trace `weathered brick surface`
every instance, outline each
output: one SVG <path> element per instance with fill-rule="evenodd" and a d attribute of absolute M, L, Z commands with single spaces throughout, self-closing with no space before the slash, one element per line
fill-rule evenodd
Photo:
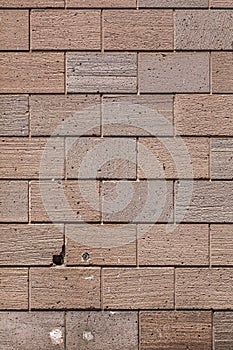
<path fill-rule="evenodd" d="M 139 0 L 139 7 L 151 8 L 155 7 L 156 8 L 208 8 L 208 0 Z M 216 1 L 220 1 L 222 0 L 218 0 Z"/>
<path fill-rule="evenodd" d="M 106 53 L 102 54 L 98 53 L 86 53 L 82 54 L 78 53 L 67 53 L 67 92 L 86 93 L 95 93 L 99 92 L 102 93 L 106 92 L 117 93 L 135 93 L 137 90 L 137 58 L 136 54 L 128 53 L 121 54 L 117 53 Z"/>
<path fill-rule="evenodd" d="M 104 49 L 109 50 L 173 50 L 173 15 L 172 11 L 154 11 L 152 12 L 144 10 L 139 11 L 135 10 L 119 11 L 114 10 L 112 11 L 103 11 L 104 21 Z"/>
<path fill-rule="evenodd" d="M 16 309 L 21 310 L 26 310 L 28 307 L 28 269 L 24 268 L 0 268 L 0 291 L 1 295 L 0 304 L 0 310 L 11 310 Z"/>
<path fill-rule="evenodd" d="M 68 348 L 72 350 L 78 349 L 83 350 L 89 349 L 96 350 L 103 349 L 101 350 L 114 349 L 127 349 L 138 350 L 138 318 L 136 312 L 86 312 L 68 312 L 66 318 L 67 335 L 66 340 Z"/>
<path fill-rule="evenodd" d="M 138 225 L 137 231 L 138 239 L 138 259 L 140 265 L 171 265 L 185 265 L 189 266 L 196 265 L 209 265 L 209 232 L 208 225 L 191 225 L 187 224 L 183 225 L 181 224 L 176 226 L 172 225 Z"/>
<path fill-rule="evenodd" d="M 233 184 L 231 181 L 226 181 L 222 182 L 216 181 L 208 182 L 210 181 L 195 181 L 193 185 L 192 195 L 190 201 L 189 195 L 192 183 L 188 181 L 180 181 L 176 186 L 175 193 L 176 191 L 175 200 L 176 212 L 175 214 L 176 220 L 187 222 L 196 222 L 194 223 L 203 222 L 211 222 L 215 223 L 222 222 L 232 222 L 233 218 L 233 214 L 232 210 L 233 200 L 232 190 Z"/>
<path fill-rule="evenodd" d="M 213 316 L 214 337 L 214 349 L 217 350 L 229 350 L 232 348 L 233 342 L 232 332 L 233 330 L 233 313 L 231 312 L 215 312 Z"/>
<path fill-rule="evenodd" d="M 186 95 L 175 95 L 174 112 L 174 116 L 175 128 L 178 135 L 213 136 L 233 136 L 233 120 L 230 116 L 233 111 L 233 101 L 231 95 L 199 95 L 188 94 Z"/>
<path fill-rule="evenodd" d="M 212 64 L 212 84 L 213 92 L 218 93 L 231 93 L 233 90 L 233 78 L 232 80 L 233 72 L 233 64 L 232 66 L 233 58 L 233 53 L 231 52 L 213 52 L 212 54 L 211 52 Z"/>
<path fill-rule="evenodd" d="M 141 178 L 189 178 L 193 176 L 195 178 L 208 178 L 209 174 L 209 140 L 206 138 L 184 138 L 180 139 L 168 138 L 140 138 L 138 142 L 138 176 Z M 187 170 L 190 170 L 182 165 L 188 162 L 192 168 L 192 174 Z M 152 162 L 152 158 L 157 159 L 158 163 Z"/>
<path fill-rule="evenodd" d="M 65 329 L 64 322 L 64 316 L 62 312 L 20 312 L 14 311 L 16 312 L 0 312 L 0 340 L 2 349 L 12 349 L 14 348 L 18 350 L 30 350 L 34 348 L 41 350 L 45 348 L 51 350 L 54 348 L 64 350 Z"/>
<path fill-rule="evenodd" d="M 205 311 L 200 312 L 198 311 L 165 311 L 161 312 L 140 312 L 141 350 L 166 350 L 181 349 L 179 350 L 187 349 L 194 350 L 198 349 L 207 350 L 211 350 L 212 338 L 212 331 L 211 333 L 212 321 L 211 312 Z"/>
<path fill-rule="evenodd" d="M 223 268 L 214 268 L 210 269 L 206 268 L 194 268 L 192 269 L 176 269 L 176 284 L 175 288 L 176 292 L 176 298 L 175 303 L 177 308 L 182 309 L 188 308 L 199 309 L 232 309 L 233 303 L 233 299 L 231 291 L 232 289 L 232 284 L 233 272 L 231 269 Z"/>
<path fill-rule="evenodd" d="M 13 53 L 7 52 L 9 53 L 0 53 L 0 61 L 1 67 L 0 78 L 1 82 L 0 87 L 0 92 L 7 93 L 33 93 L 46 92 L 44 93 L 53 92 L 64 92 L 64 53 Z"/>
<path fill-rule="evenodd" d="M 138 269 L 128 268 L 103 269 L 103 304 L 104 308 L 109 309 L 154 309 L 161 308 L 168 309 L 174 307 L 174 268 L 142 268 Z"/>
<path fill-rule="evenodd" d="M 0 7 L 7 8 L 38 8 L 60 7 L 64 7 L 64 1 L 66 0 L 2 0 L 0 4 Z"/>
<path fill-rule="evenodd" d="M 233 149 L 233 140 L 230 138 L 216 138 L 211 140 L 211 177 L 215 179 L 232 179 L 233 175 L 233 159 L 232 155 Z"/>
<path fill-rule="evenodd" d="M 90 226 L 82 225 L 74 225 L 70 224 L 66 226 L 66 259 L 68 265 L 136 265 L 136 225 L 127 225 L 127 227 L 119 225 L 94 225 Z"/>
<path fill-rule="evenodd" d="M 28 222 L 28 181 L 0 181 L 0 222 Z"/>
<path fill-rule="evenodd" d="M 232 252 L 233 252 L 232 236 L 233 232 L 233 225 L 229 224 L 230 225 L 224 224 L 220 224 L 216 225 L 211 225 L 210 228 L 210 245 L 211 259 L 211 263 L 214 267 L 214 265 L 232 266 L 233 264 Z"/>
<path fill-rule="evenodd" d="M 67 268 L 61 267 L 59 268 L 34 268 L 30 269 L 30 278 L 31 282 L 30 286 L 31 304 L 32 309 L 73 309 L 96 308 L 100 307 L 100 268 Z"/>
<path fill-rule="evenodd" d="M 28 21 L 29 15 L 28 11 L 16 10 L 0 10 L 0 15 L 1 27 L 2 27 L 0 35 L 0 50 L 29 50 L 29 37 L 28 28 L 29 24 Z"/>
<path fill-rule="evenodd" d="M 53 262 L 53 255 L 58 255 L 61 253 L 63 244 L 63 229 L 61 224 L 58 228 L 52 225 L 8 225 L 8 226 L 1 224 L 0 227 L 1 242 L 0 261 L 0 265 L 7 265 L 11 266 L 18 265 L 27 266 L 32 265 L 51 265 Z"/>
<path fill-rule="evenodd" d="M 33 10 L 31 14 L 31 39 L 32 49 L 49 50 L 100 50 L 100 11 L 56 10 Z"/>
<path fill-rule="evenodd" d="M 67 7 L 88 8 L 136 8 L 136 0 L 66 0 L 67 4 Z"/>
<path fill-rule="evenodd" d="M 233 1 L 231 0 L 210 0 L 210 6 L 214 8 L 233 8 Z"/>
<path fill-rule="evenodd" d="M 28 136 L 29 131 L 28 128 L 29 115 L 28 96 L 26 95 L 9 95 L 0 95 L 0 136 Z"/>
<path fill-rule="evenodd" d="M 175 44 L 176 49 L 181 50 L 232 50 L 233 28 L 233 12 L 228 10 L 228 11 L 215 10 L 209 11 L 198 10 L 194 11 L 189 10 L 185 11 L 176 11 L 175 34 L 176 39 Z"/>
<path fill-rule="evenodd" d="M 142 93 L 167 93 L 204 92 L 209 92 L 209 53 L 155 53 L 157 54 L 149 53 L 139 54 L 139 89 Z"/>

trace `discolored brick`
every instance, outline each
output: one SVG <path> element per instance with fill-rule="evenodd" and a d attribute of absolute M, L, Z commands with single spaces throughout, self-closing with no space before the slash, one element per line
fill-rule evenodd
<path fill-rule="evenodd" d="M 215 350 L 229 350 L 232 348 L 233 342 L 232 332 L 233 330 L 233 313 L 229 311 L 230 312 L 215 312 L 213 315 L 214 340 L 213 338 L 214 345 L 213 345 Z"/>

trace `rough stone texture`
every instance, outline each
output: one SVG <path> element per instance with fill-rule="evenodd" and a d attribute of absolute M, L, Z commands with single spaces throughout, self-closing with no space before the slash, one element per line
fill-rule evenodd
<path fill-rule="evenodd" d="M 31 13 L 31 41 L 32 49 L 37 50 L 99 50 L 101 46 L 100 45 L 100 11 L 66 10 L 33 10 Z"/>
<path fill-rule="evenodd" d="M 126 139 L 118 138 L 111 139 L 95 138 L 70 138 L 66 140 L 66 172 L 67 178 L 90 179 L 102 178 L 113 179 L 136 179 L 136 139 Z"/>
<path fill-rule="evenodd" d="M 67 7 L 88 8 L 136 8 L 136 0 L 66 0 L 67 4 Z"/>
<path fill-rule="evenodd" d="M 138 241 L 138 259 L 140 265 L 166 265 L 170 266 L 175 265 L 193 266 L 202 265 L 209 265 L 209 232 L 208 225 L 197 225 L 181 224 L 176 226 L 171 224 L 172 225 L 138 225 L 137 231 Z"/>
<path fill-rule="evenodd" d="M 214 337 L 213 342 L 214 340 L 214 349 L 217 350 L 229 350 L 232 348 L 233 344 L 233 338 L 232 334 L 233 330 L 233 313 L 231 312 L 215 312 L 213 316 Z"/>
<path fill-rule="evenodd" d="M 113 10 L 113 11 L 103 11 L 104 21 L 104 49 L 107 50 L 173 50 L 173 11 L 155 11 L 151 12 L 146 10 L 137 11 L 137 10 L 118 11 Z"/>
<path fill-rule="evenodd" d="M 95 222 L 100 221 L 100 211 L 99 188 L 99 184 L 94 181 L 67 181 L 63 182 L 59 181 L 41 182 L 31 181 L 31 220 L 34 222 L 48 222 L 52 221 L 59 222 Z"/>
<path fill-rule="evenodd" d="M 211 225 L 210 228 L 210 243 L 211 261 L 211 265 L 220 266 L 220 265 L 225 266 L 233 266 L 233 244 L 232 240 L 233 234 L 233 225 L 229 224 L 230 225 L 224 224 L 220 224 L 218 225 Z"/>
<path fill-rule="evenodd" d="M 100 308 L 100 268 L 69 268 L 59 267 L 57 268 L 30 268 L 30 277 L 31 285 L 30 283 L 31 306 L 32 309 L 71 309 Z"/>
<path fill-rule="evenodd" d="M 52 140 L 51 144 L 48 143 L 50 139 L 42 138 L 35 138 L 31 139 L 19 138 L 0 138 L 0 143 L 1 147 L 0 152 L 0 176 L 2 179 L 7 178 L 23 179 L 38 178 L 45 178 L 60 177 L 60 175 L 64 174 L 63 166 L 64 160 L 64 144 L 62 139 L 57 138 Z M 49 156 L 49 163 L 45 169 L 41 170 L 40 168 L 43 152 Z"/>
<path fill-rule="evenodd" d="M 0 265 L 7 265 L 11 266 L 18 265 L 26 266 L 41 265 L 52 265 L 53 261 L 53 255 L 58 255 L 61 253 L 63 244 L 63 228 L 61 224 L 58 228 L 52 225 L 2 225 L 1 223 L 0 228 L 1 243 L 0 260 Z"/>
<path fill-rule="evenodd" d="M 104 95 L 103 99 L 102 114 L 102 127 L 104 136 L 162 136 L 166 135 L 173 136 L 173 96 L 169 95 L 114 95 Z"/>
<path fill-rule="evenodd" d="M 166 178 L 170 179 L 175 178 L 209 178 L 209 140 L 206 138 L 176 138 L 160 138 L 140 138 L 138 141 L 138 166 L 137 166 L 139 178 L 159 178 L 163 179 Z M 188 163 L 193 168 L 190 172 L 188 167 L 183 166 Z"/>
<path fill-rule="evenodd" d="M 231 93 L 233 90 L 233 67 L 232 62 L 233 64 L 233 53 L 231 52 L 213 52 L 212 54 L 211 52 L 212 64 L 212 84 L 213 92 L 216 93 Z"/>
<path fill-rule="evenodd" d="M 0 181 L 0 222 L 28 222 L 28 181 Z"/>
<path fill-rule="evenodd" d="M 119 225 L 91 225 L 70 225 L 66 225 L 66 259 L 67 265 L 136 265 L 136 225 L 127 225 L 127 227 Z"/>
<path fill-rule="evenodd" d="M 233 203 L 233 196 L 232 192 L 233 184 L 231 181 L 226 181 L 222 182 L 216 181 L 208 182 L 210 181 L 194 181 L 192 194 L 190 200 L 189 196 L 191 188 L 191 181 L 183 181 L 177 182 L 175 190 L 176 193 L 175 198 L 176 213 L 175 214 L 176 220 L 180 221 L 197 223 L 200 222 L 204 223 L 207 222 L 211 223 L 226 222 L 233 222 L 233 213 L 232 209 Z"/>
<path fill-rule="evenodd" d="M 139 90 L 143 93 L 171 93 L 178 92 L 176 93 L 195 92 L 209 92 L 209 53 L 181 53 L 177 52 L 175 53 L 145 53 L 139 54 Z"/>
<path fill-rule="evenodd" d="M 231 269 L 223 268 L 213 268 L 211 269 L 205 268 L 181 269 L 177 268 L 176 271 L 176 284 L 175 288 L 176 292 L 176 297 L 175 304 L 177 308 L 182 309 L 188 308 L 191 309 L 232 309 L 233 305 L 232 286 L 233 271 Z"/>
<path fill-rule="evenodd" d="M 176 11 L 175 34 L 175 47 L 179 50 L 232 50 L 233 32 L 233 12 L 231 11 L 214 10 L 210 11 L 196 10 L 194 11 L 189 10 L 185 11 Z"/>
<path fill-rule="evenodd" d="M 37 93 L 42 92 L 47 93 L 51 92 L 56 93 L 60 93 L 64 92 L 64 53 L 55 52 L 57 53 L 19 53 L 9 52 L 7 53 L 0 53 L 0 62 L 1 66 L 0 79 L 1 80 L 0 89 L 0 93 Z"/>
<path fill-rule="evenodd" d="M 156 181 L 147 181 L 133 182 L 127 181 L 104 181 L 101 188 L 102 200 L 103 220 L 106 222 L 131 222 L 135 223 L 140 222 L 148 222 L 152 223 L 161 222 L 168 222 L 173 220 L 173 185 L 172 181 L 165 182 L 160 180 Z"/>
<path fill-rule="evenodd" d="M 110 349 L 115 350 L 119 349 L 120 350 L 127 349 L 134 350 L 138 350 L 138 318 L 136 312 L 89 312 L 68 312 L 66 317 L 67 337 L 66 339 L 69 350 L 76 350 L 77 348 L 81 350 L 106 350 Z"/>
<path fill-rule="evenodd" d="M 208 0 L 139 0 L 139 7 L 152 8 L 200 8 L 208 8 Z M 222 0 L 218 0 L 216 1 L 220 1 Z"/>
<path fill-rule="evenodd" d="M 229 138 L 221 138 L 217 139 L 212 139 L 211 142 L 211 178 L 216 179 L 232 179 L 233 177 L 233 159 L 232 155 L 233 149 L 233 140 Z"/>
<path fill-rule="evenodd" d="M 103 305 L 105 309 L 154 309 L 161 308 L 168 309 L 174 307 L 174 268 L 142 268 L 138 269 L 128 268 L 103 269 L 103 270 Z"/>
<path fill-rule="evenodd" d="M 28 28 L 29 24 L 28 21 L 29 15 L 28 11 L 16 10 L 0 10 L 1 31 L 0 34 L 0 49 L 5 51 L 10 50 L 29 50 L 29 37 Z"/>
<path fill-rule="evenodd" d="M 28 309 L 28 269 L 24 268 L 0 268 L 0 292 L 1 296 L 0 303 L 0 310 L 24 310 Z M 0 321 L 1 323 L 1 318 Z"/>
<path fill-rule="evenodd" d="M 28 126 L 29 115 L 28 100 L 28 95 L 9 95 L 0 95 L 0 136 L 28 136 L 28 131 L 29 133 Z"/>
<path fill-rule="evenodd" d="M 66 0 L 1 0 L 0 7 L 7 8 L 37 8 L 58 7 L 64 7 L 64 1 Z"/>
<path fill-rule="evenodd" d="M 30 102 L 31 132 L 33 136 L 50 136 L 50 135 L 54 136 L 59 135 L 63 136 L 100 135 L 100 97 L 95 95 L 32 95 L 30 98 Z"/>
<path fill-rule="evenodd" d="M 64 316 L 62 312 L 38 312 L 0 312 L 0 339 L 2 350 L 14 349 L 21 350 L 30 350 L 33 348 L 40 350 L 48 349 L 49 350 L 58 349 L 64 350 L 65 327 L 64 324 Z M 59 334 L 57 338 L 53 335 Z"/>
<path fill-rule="evenodd" d="M 98 53 L 83 53 L 85 54 L 77 53 L 67 53 L 67 92 L 86 93 L 96 93 L 98 92 L 103 93 L 107 92 L 116 93 L 135 93 L 137 90 L 137 58 L 136 54 L 128 53 L 121 54 L 117 53 L 106 53 L 102 54 Z"/>
<path fill-rule="evenodd" d="M 140 312 L 140 319 L 141 345 L 141 350 L 172 350 L 176 349 L 183 350 L 187 349 L 194 350 L 198 349 L 205 350 L 211 350 L 212 338 L 212 331 L 211 333 L 212 321 L 211 312 L 205 311 L 200 312 L 198 311 L 164 311 L 162 312 Z"/>
<path fill-rule="evenodd" d="M 233 103 L 232 96 L 228 95 L 199 95 L 188 94 L 186 95 L 175 95 L 174 116 L 175 127 L 178 135 L 201 136 L 224 136 L 226 135 L 233 136 L 233 120 L 232 116 L 233 110 Z"/>
<path fill-rule="evenodd" d="M 231 0 L 210 0 L 210 6 L 214 8 L 233 8 L 233 1 Z"/>

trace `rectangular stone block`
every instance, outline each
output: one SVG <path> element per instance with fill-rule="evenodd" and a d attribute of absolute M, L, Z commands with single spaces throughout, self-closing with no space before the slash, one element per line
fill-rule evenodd
<path fill-rule="evenodd" d="M 142 8 L 190 8 L 208 8 L 208 0 L 139 0 L 139 7 Z"/>
<path fill-rule="evenodd" d="M 100 136 L 100 97 L 95 95 L 32 95 L 30 98 L 30 102 L 31 132 L 33 136 L 77 136 L 88 135 L 92 136 L 96 135 Z"/>
<path fill-rule="evenodd" d="M 162 179 L 166 178 L 170 179 L 179 178 L 209 178 L 209 142 L 208 138 L 166 138 L 163 137 L 159 138 L 138 138 L 138 165 L 137 169 L 139 178 L 160 178 Z"/>
<path fill-rule="evenodd" d="M 211 261 L 211 265 L 220 266 L 220 265 L 225 266 L 232 266 L 233 264 L 233 245 L 232 241 L 233 233 L 233 225 L 221 224 L 217 225 L 211 225 L 210 228 L 210 245 Z"/>
<path fill-rule="evenodd" d="M 66 139 L 66 174 L 67 178 L 78 179 L 136 179 L 136 156 L 137 152 L 136 145 L 136 139 L 118 138 L 111 139 L 95 138 L 83 138 L 70 138 Z"/>
<path fill-rule="evenodd" d="M 34 52 L 30 53 L 19 53 L 9 52 L 7 53 L 0 53 L 0 63 L 2 68 L 0 74 L 1 83 L 0 88 L 0 93 L 50 93 L 60 93 L 64 92 L 64 53 L 54 52 L 46 53 L 42 52 L 38 53 Z"/>
<path fill-rule="evenodd" d="M 46 139 L 48 138 L 34 138 L 30 139 L 20 138 L 0 138 L 1 149 L 0 150 L 0 176 L 2 179 L 7 178 L 23 179 L 42 178 L 57 178 L 64 177 L 64 141 L 60 138 Z"/>
<path fill-rule="evenodd" d="M 233 222 L 233 213 L 232 209 L 233 205 L 233 182 L 229 181 L 220 182 L 216 181 L 209 182 L 207 181 L 194 181 L 192 189 L 192 182 L 183 180 L 177 183 L 175 191 L 176 195 L 175 200 L 176 213 L 175 214 L 177 221 L 201 223 Z"/>
<path fill-rule="evenodd" d="M 187 10 L 185 11 L 176 11 L 175 24 L 175 47 L 179 50 L 232 50 L 233 32 L 233 11 L 211 10 L 194 10 L 196 11 Z"/>
<path fill-rule="evenodd" d="M 0 34 L 0 50 L 8 51 L 9 50 L 29 50 L 29 25 L 28 21 L 29 17 L 29 12 L 26 10 L 0 10 L 1 31 Z"/>
<path fill-rule="evenodd" d="M 41 182 L 31 181 L 31 220 L 34 222 L 49 222 L 53 221 L 58 222 L 100 222 L 100 210 L 99 187 L 98 182 L 92 181 L 49 181 Z"/>
<path fill-rule="evenodd" d="M 100 20 L 100 11 L 66 10 L 33 10 L 31 13 L 31 44 L 33 50 L 100 50 L 101 46 L 100 39 L 101 39 L 100 28 L 101 21 Z"/>
<path fill-rule="evenodd" d="M 23 269 L 17 268 L 0 268 L 0 292 L 1 296 L 0 303 L 0 310 L 24 310 L 28 308 L 28 269 L 24 268 Z"/>
<path fill-rule="evenodd" d="M 58 255 L 62 252 L 63 240 L 63 228 L 61 224 L 59 228 L 52 225 L 15 225 L 0 225 L 1 246 L 0 257 L 0 265 L 9 265 L 13 266 L 26 265 L 51 265 L 53 262 L 53 255 Z"/>
<path fill-rule="evenodd" d="M 177 308 L 182 309 L 188 308 L 189 309 L 231 309 L 233 305 L 232 285 L 233 271 L 228 268 L 213 268 L 211 269 L 207 268 L 179 269 L 176 269 L 176 299 L 175 304 Z"/>
<path fill-rule="evenodd" d="M 103 97 L 102 114 L 102 122 L 103 134 L 107 136 L 164 136 L 166 135 L 173 136 L 173 96 L 169 95 L 109 95 L 111 96 L 106 95 Z"/>
<path fill-rule="evenodd" d="M 28 95 L 9 95 L 5 94 L 0 96 L 0 136 L 28 136 L 29 111 L 28 100 Z"/>
<path fill-rule="evenodd" d="M 28 222 L 28 181 L 0 181 L 0 222 Z"/>
<path fill-rule="evenodd" d="M 163 266 L 182 265 L 186 266 L 209 265 L 209 230 L 208 225 L 200 224 L 195 225 L 185 224 L 179 224 L 176 226 L 172 224 L 170 225 L 138 225 L 137 231 L 138 243 L 138 259 L 140 265 L 156 265 Z"/>
<path fill-rule="evenodd" d="M 127 227 L 119 225 L 76 225 L 68 224 L 66 227 L 66 259 L 67 265 L 132 265 L 136 265 L 136 225 L 127 225 Z"/>
<path fill-rule="evenodd" d="M 77 350 L 75 349 L 84 350 L 88 349 L 96 350 L 123 349 L 138 350 L 138 316 L 136 312 L 106 312 L 84 311 L 78 312 L 72 311 L 74 312 L 67 312 L 66 320 L 67 334 L 66 339 L 68 350 Z"/>
<path fill-rule="evenodd" d="M 217 8 L 233 8 L 233 1 L 231 0 L 210 0 L 210 7 Z"/>
<path fill-rule="evenodd" d="M 104 308 L 108 309 L 154 309 L 161 308 L 168 309 L 174 307 L 174 268 L 142 268 L 138 269 L 128 268 L 119 268 L 111 269 L 103 268 L 103 304 Z"/>
<path fill-rule="evenodd" d="M 64 0 L 1 0 L 0 7 L 7 8 L 39 8 L 60 7 L 64 7 Z"/>
<path fill-rule="evenodd" d="M 229 350 L 232 348 L 233 344 L 233 313 L 229 311 L 230 312 L 215 312 L 213 315 L 213 319 L 214 337 L 213 342 L 214 340 L 214 349 L 217 350 Z"/>
<path fill-rule="evenodd" d="M 55 348 L 62 350 L 64 350 L 65 329 L 64 322 L 64 314 L 61 312 L 43 312 L 37 311 L 35 312 L 32 311 L 28 312 L 0 312 L 0 340 L 2 349 L 6 349 L 29 350 L 33 348 L 40 350 L 46 349 L 51 350 Z"/>
<path fill-rule="evenodd" d="M 181 350 L 185 349 L 194 350 L 198 349 L 203 350 L 212 350 L 212 317 L 211 312 L 205 311 L 162 311 L 158 312 L 140 312 L 141 350 L 172 350 L 177 349 Z"/>
<path fill-rule="evenodd" d="M 233 139 L 229 138 L 213 138 L 215 139 L 211 139 L 211 178 L 216 179 L 232 179 L 233 177 L 233 156 L 232 158 L 233 150 Z"/>
<path fill-rule="evenodd" d="M 233 119 L 230 117 L 233 112 L 233 101 L 231 95 L 198 95 L 189 94 L 185 95 L 176 95 L 175 98 L 174 117 L 175 127 L 178 135 L 201 136 L 233 136 Z"/>
<path fill-rule="evenodd" d="M 132 182 L 128 181 L 103 181 L 101 188 L 102 200 L 103 220 L 106 222 L 121 222 L 144 223 L 169 222 L 173 221 L 173 181 L 166 181 L 166 187 L 162 180 L 152 180 L 150 181 L 138 181 Z"/>
<path fill-rule="evenodd" d="M 68 268 L 60 267 L 58 268 L 30 268 L 30 284 L 31 306 L 32 309 L 71 309 L 100 308 L 100 268 Z"/>
<path fill-rule="evenodd" d="M 67 4 L 67 7 L 86 8 L 136 8 L 136 0 L 66 0 Z"/>
<path fill-rule="evenodd" d="M 105 50 L 173 50 L 174 43 L 173 40 L 174 33 L 173 32 L 173 14 L 172 10 L 163 11 L 131 10 L 118 10 L 120 11 L 112 10 L 107 10 L 103 12 L 104 24 L 104 39 L 103 41 Z"/>
<path fill-rule="evenodd" d="M 184 53 L 177 52 L 175 53 L 143 53 L 139 54 L 139 90 L 143 93 L 164 93 L 209 92 L 209 53 Z"/>
<path fill-rule="evenodd" d="M 137 93 L 137 55 L 132 53 L 86 53 L 85 54 L 79 53 L 67 53 L 67 91 L 72 93 L 110 93 Z"/>
<path fill-rule="evenodd" d="M 231 52 L 213 52 L 212 54 L 211 52 L 212 64 L 212 89 L 214 93 L 232 93 L 233 91 L 233 77 L 232 79 L 233 73 L 233 53 Z"/>

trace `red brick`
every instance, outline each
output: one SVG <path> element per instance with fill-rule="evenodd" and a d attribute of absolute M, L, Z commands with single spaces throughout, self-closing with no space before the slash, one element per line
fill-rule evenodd
<path fill-rule="evenodd" d="M 109 269 L 103 268 L 103 306 L 107 309 L 150 309 L 163 308 L 165 309 L 174 307 L 174 268 L 142 268 L 138 269 L 128 268 L 121 268 Z"/>
<path fill-rule="evenodd" d="M 66 10 L 33 10 L 31 13 L 31 41 L 32 49 L 37 50 L 100 50 L 100 11 Z"/>
<path fill-rule="evenodd" d="M 9 53 L 0 53 L 0 63 L 2 67 L 0 74 L 1 85 L 0 86 L 0 92 L 7 93 L 37 93 L 41 92 L 45 93 L 52 92 L 64 92 L 64 54 L 62 53 Z"/>
<path fill-rule="evenodd" d="M 211 261 L 211 265 L 216 266 L 232 266 L 233 264 L 233 245 L 232 241 L 233 229 L 233 225 L 221 224 L 217 224 L 219 225 L 211 225 L 210 228 L 210 245 Z"/>
<path fill-rule="evenodd" d="M 233 8 L 233 1 L 231 0 L 210 0 L 210 6 L 214 8 Z"/>
<path fill-rule="evenodd" d="M 213 315 L 213 319 L 214 337 L 213 342 L 214 340 L 214 349 L 217 350 L 229 350 L 232 348 L 233 344 L 233 339 L 232 335 L 233 329 L 233 313 L 229 311 L 230 312 L 215 312 Z"/>
<path fill-rule="evenodd" d="M 0 10 L 1 31 L 0 34 L 0 50 L 29 50 L 29 12 L 25 10 L 26 11 L 20 10 Z"/>
<path fill-rule="evenodd" d="M 31 305 L 32 309 L 69 309 L 100 308 L 100 268 L 68 268 L 60 267 L 58 268 L 30 268 L 30 287 Z"/>
<path fill-rule="evenodd" d="M 208 0 L 139 0 L 139 7 L 142 8 L 190 8 L 208 8 Z"/>
<path fill-rule="evenodd" d="M 66 0 L 1 0 L 0 7 L 7 8 L 37 8 L 58 7 L 64 7 L 64 1 Z"/>
<path fill-rule="evenodd" d="M 136 8 L 136 0 L 66 0 L 67 4 L 67 7 L 86 8 Z"/>
<path fill-rule="evenodd" d="M 232 156 L 233 146 L 233 140 L 230 138 L 215 138 L 211 140 L 211 178 L 216 179 L 232 179 L 233 177 L 233 160 Z"/>
<path fill-rule="evenodd" d="M 147 11 L 142 10 L 140 11 L 136 10 L 118 11 L 115 10 L 111 11 L 103 11 L 104 21 L 104 49 L 107 50 L 173 50 L 173 15 L 172 11 Z"/>
<path fill-rule="evenodd" d="M 213 52 L 212 54 L 211 52 L 212 62 L 212 86 L 213 92 L 220 93 L 232 93 L 233 91 L 233 57 L 233 53 L 231 52 Z"/>

